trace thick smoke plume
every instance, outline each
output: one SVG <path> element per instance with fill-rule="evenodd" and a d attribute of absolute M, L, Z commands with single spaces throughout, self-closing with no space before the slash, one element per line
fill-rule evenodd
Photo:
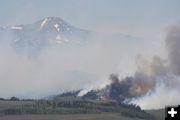
<path fill-rule="evenodd" d="M 167 48 L 168 50 L 168 54 L 169 64 L 170 64 L 169 66 L 174 75 L 180 75 L 180 25 L 176 25 L 178 26 L 174 26 L 170 31 L 168 34 L 166 41 Z"/>
<path fill-rule="evenodd" d="M 129 101 L 132 103 L 138 104 L 139 105 L 143 108 L 147 109 L 156 108 L 161 108 L 167 105 L 171 105 L 180 104 L 180 98 L 178 95 L 178 91 L 180 91 L 180 25 L 175 25 L 177 26 L 172 27 L 167 35 L 166 40 L 167 58 L 165 59 L 162 58 L 157 56 L 154 56 L 152 61 L 150 62 L 145 61 L 145 60 L 140 57 L 138 57 L 137 62 L 138 68 L 134 75 L 129 77 L 126 77 L 122 79 L 117 78 L 119 76 L 114 74 L 110 75 L 111 83 L 110 85 L 106 86 L 105 90 L 103 91 L 107 91 L 109 92 L 105 92 L 104 96 L 106 96 L 106 98 L 113 99 L 120 101 Z"/>

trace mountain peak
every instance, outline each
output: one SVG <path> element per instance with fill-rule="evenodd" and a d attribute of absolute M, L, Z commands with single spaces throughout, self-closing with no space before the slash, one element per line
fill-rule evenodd
<path fill-rule="evenodd" d="M 63 22 L 63 24 L 67 24 L 65 21 L 60 18 L 56 17 L 47 17 L 39 21 L 41 27 L 43 27 L 47 25 L 54 25 L 52 26 L 57 25 L 55 26 L 59 25 L 60 26 Z"/>
<path fill-rule="evenodd" d="M 58 17 L 47 17 L 43 19 L 47 19 L 51 21 L 64 21 L 60 18 Z"/>

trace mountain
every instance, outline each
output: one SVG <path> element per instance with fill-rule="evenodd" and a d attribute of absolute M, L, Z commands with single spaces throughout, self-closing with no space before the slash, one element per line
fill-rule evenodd
<path fill-rule="evenodd" d="M 69 45 L 73 44 L 74 45 L 80 45 L 84 44 L 90 39 L 92 32 L 83 29 L 77 28 L 71 25 L 65 21 L 60 18 L 56 17 L 49 17 L 45 18 L 32 24 L 21 25 L 17 25 L 4 27 L 0 27 L 0 37 L 1 41 L 0 42 L 3 42 L 8 43 L 17 49 L 25 51 L 24 50 L 30 51 L 43 49 L 45 45 L 46 46 L 50 46 L 53 45 L 60 46 L 68 44 Z"/>
<path fill-rule="evenodd" d="M 105 71 L 100 68 L 94 72 L 94 68 L 88 67 L 91 65 L 84 65 L 89 64 L 101 66 L 112 65 L 114 70 L 114 66 L 119 65 L 119 61 L 123 58 L 120 54 L 124 51 L 129 51 L 133 54 L 135 54 L 136 48 L 140 48 L 139 45 L 139 39 L 128 35 L 118 34 L 108 35 L 110 34 L 103 34 L 95 33 L 91 31 L 83 29 L 78 28 L 71 25 L 65 21 L 60 18 L 54 17 L 47 17 L 32 24 L 18 25 L 4 27 L 0 27 L 0 48 L 3 47 L 5 42 L 16 50 L 12 51 L 23 53 L 29 57 L 39 55 L 40 51 L 53 46 L 68 48 L 66 49 L 54 49 L 58 52 L 55 55 L 53 50 L 51 51 L 45 51 L 42 55 L 41 61 L 49 59 L 49 54 L 54 54 L 50 57 L 54 60 L 58 59 L 56 64 L 59 64 L 59 58 L 63 62 L 59 66 L 64 63 L 67 64 L 71 63 L 72 64 L 64 69 L 63 67 L 58 69 L 66 72 L 62 75 L 58 76 L 59 80 L 63 76 L 63 79 L 71 80 L 75 80 L 84 82 L 85 80 L 90 81 L 96 79 L 94 76 L 99 76 L 97 71 Z M 116 78 L 114 83 L 101 90 L 94 90 L 90 91 L 82 97 L 86 98 L 97 99 L 110 100 L 114 100 L 122 102 L 124 99 L 134 97 L 134 91 L 132 94 L 128 87 L 133 85 L 129 84 L 131 85 L 127 84 L 134 80 L 125 80 L 126 82 L 121 82 L 120 84 Z M 83 49 L 69 49 L 73 46 L 84 46 Z M 48 64 L 43 64 L 43 68 L 48 69 L 49 72 L 49 67 L 45 66 Z M 4 49 L 1 51 L 6 51 L 6 50 L 11 52 L 11 48 L 9 49 Z M 82 85 L 78 85 L 77 89 L 81 89 Z M 66 62 L 66 59 L 71 59 L 71 61 Z M 79 65 L 79 61 L 84 63 Z M 63 51 L 61 54 L 58 50 Z M 85 84 L 80 82 L 77 84 Z M 70 57 L 65 55 L 70 54 Z M 49 79 L 52 80 L 53 78 L 50 77 Z M 90 46 L 86 46 L 87 43 Z M 37 74 L 37 80 L 39 77 Z M 132 88 L 137 88 L 133 86 Z M 131 47 L 134 45 L 135 47 Z M 10 56 L 12 56 L 10 52 Z M 18 59 L 18 61 L 22 59 Z"/>
<path fill-rule="evenodd" d="M 48 46 L 56 46 L 60 47 L 73 46 L 82 46 L 87 44 L 94 40 L 102 40 L 104 44 L 105 43 L 110 44 L 115 43 L 119 48 L 120 43 L 125 45 L 130 42 L 135 45 L 137 45 L 138 41 L 144 41 L 139 38 L 133 36 L 121 34 L 116 34 L 110 35 L 112 34 L 106 34 L 96 33 L 96 32 L 84 29 L 81 29 L 70 24 L 64 20 L 60 18 L 56 17 L 47 17 L 43 19 L 38 21 L 31 24 L 24 24 L 9 26 L 0 26 L 0 44 L 5 43 L 12 46 L 12 47 L 21 52 L 30 53 L 35 54 Z"/>

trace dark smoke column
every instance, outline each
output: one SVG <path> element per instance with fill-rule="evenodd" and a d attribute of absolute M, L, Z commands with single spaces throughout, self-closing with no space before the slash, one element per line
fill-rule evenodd
<path fill-rule="evenodd" d="M 180 75 L 180 25 L 175 25 L 177 26 L 172 27 L 168 34 L 166 39 L 166 43 L 168 51 L 169 66 L 171 71 L 176 75 Z"/>

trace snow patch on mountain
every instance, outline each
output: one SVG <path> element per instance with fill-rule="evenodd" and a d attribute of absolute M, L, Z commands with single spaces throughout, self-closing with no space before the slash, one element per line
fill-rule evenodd
<path fill-rule="evenodd" d="M 41 24 L 41 27 L 43 27 L 46 23 L 48 20 L 48 18 L 45 18 Z"/>
<path fill-rule="evenodd" d="M 18 26 L 12 26 L 11 29 L 20 30 L 22 30 L 22 27 Z"/>
<path fill-rule="evenodd" d="M 60 31 L 59 24 L 55 24 L 54 26 L 58 32 Z"/>

